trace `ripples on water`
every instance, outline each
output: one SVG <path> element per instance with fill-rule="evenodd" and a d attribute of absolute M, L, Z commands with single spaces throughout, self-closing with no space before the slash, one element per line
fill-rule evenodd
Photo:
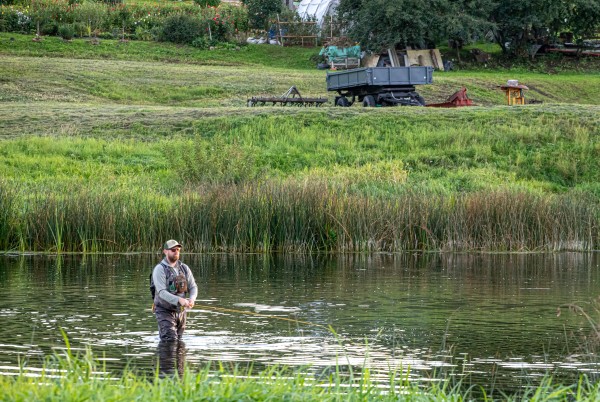
<path fill-rule="evenodd" d="M 454 375 L 472 383 L 511 387 L 532 383 L 547 372 L 562 378 L 573 378 L 579 373 L 597 374 L 599 367 L 583 337 L 592 331 L 586 320 L 565 310 L 557 316 L 558 306 L 576 303 L 591 310 L 591 303 L 600 293 L 600 260 L 596 254 L 545 254 L 425 255 L 325 256 L 270 256 L 184 255 L 200 286 L 198 305 L 189 315 L 184 345 L 174 352 L 174 360 L 199 367 L 211 361 L 234 362 L 242 366 L 279 365 L 307 367 L 307 372 L 322 373 L 337 365 L 373 368 L 373 378 L 387 382 L 389 372 L 401 368 L 413 378 L 432 378 Z M 152 372 L 161 353 L 148 288 L 148 276 L 159 255 L 68 256 L 0 256 L 0 291 L 4 296 L 0 308 L 0 374 L 17 374 L 19 364 L 25 361 L 32 375 L 43 365 L 44 357 L 65 347 L 59 327 L 65 330 L 74 349 L 83 350 L 89 346 L 109 369 L 118 370 L 130 363 L 140 371 Z"/>

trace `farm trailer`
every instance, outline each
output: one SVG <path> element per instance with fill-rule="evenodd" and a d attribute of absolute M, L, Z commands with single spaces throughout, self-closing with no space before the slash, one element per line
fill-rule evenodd
<path fill-rule="evenodd" d="M 403 105 L 425 106 L 425 99 L 415 91 L 415 86 L 433 83 L 433 67 L 425 66 L 416 66 L 414 67 L 374 67 L 360 68 L 336 72 L 327 72 L 327 91 L 335 91 L 340 95 L 335 98 L 335 106 L 347 107 L 352 105 L 357 99 L 366 107 Z"/>

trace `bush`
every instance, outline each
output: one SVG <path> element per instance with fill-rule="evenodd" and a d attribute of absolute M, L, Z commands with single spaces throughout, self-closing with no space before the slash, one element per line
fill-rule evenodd
<path fill-rule="evenodd" d="M 229 143 L 222 136 L 217 136 L 210 139 L 206 139 L 199 137 L 182 145 L 174 150 L 174 169 L 186 182 L 196 184 L 228 184 L 249 182 L 260 177 L 263 173 L 261 167 L 257 165 L 255 158 L 255 150 L 250 147 L 245 147 L 236 143 Z"/>
<path fill-rule="evenodd" d="M 24 11 L 10 7 L 2 8 L 2 14 L 0 18 L 3 30 L 9 32 L 17 32 L 26 33 L 30 31 L 33 27 L 32 20 Z"/>
<path fill-rule="evenodd" d="M 114 39 L 116 36 L 111 32 L 102 32 L 97 36 L 101 39 Z"/>
<path fill-rule="evenodd" d="M 201 49 L 207 49 L 211 46 L 214 46 L 215 42 L 214 41 L 210 41 L 209 38 L 205 37 L 198 37 L 190 44 L 194 47 Z"/>
<path fill-rule="evenodd" d="M 75 36 L 78 37 L 84 37 L 87 32 L 87 28 L 85 24 L 78 22 L 77 22 L 73 24 L 73 28 L 75 32 Z"/>
<path fill-rule="evenodd" d="M 250 27 L 258 29 L 268 29 L 269 22 L 269 18 L 281 11 L 282 3 L 280 0 L 241 0 L 247 6 L 249 18 Z"/>
<path fill-rule="evenodd" d="M 222 0 L 194 0 L 194 2 L 198 5 L 202 7 L 217 7 L 220 5 L 221 1 Z"/>
<path fill-rule="evenodd" d="M 75 27 L 71 24 L 62 24 L 58 29 L 58 35 L 61 37 L 65 40 L 70 40 L 74 37 L 75 31 Z"/>
<path fill-rule="evenodd" d="M 136 27 L 133 37 L 137 40 L 146 41 L 158 41 L 163 31 L 158 27 L 150 28 Z"/>
<path fill-rule="evenodd" d="M 126 34 L 135 34 L 136 38 L 143 40 L 157 40 L 174 41 L 178 43 L 190 43 L 198 36 L 208 36 L 209 26 L 213 40 L 221 42 L 232 40 L 238 32 L 245 32 L 248 28 L 248 16 L 246 8 L 222 3 L 219 7 L 207 6 L 211 4 L 218 4 L 217 0 L 206 0 L 207 7 L 200 8 L 195 4 L 164 4 L 159 6 L 150 4 L 108 4 L 103 1 L 63 0 L 18 0 L 30 2 L 29 6 L 3 6 L 0 0 L 0 31 L 28 33 L 39 27 L 41 34 L 57 34 L 59 25 L 74 24 L 75 35 L 79 37 L 112 32 L 117 28 L 120 36 L 124 30 Z M 165 28 L 166 20 L 171 16 L 170 25 Z M 177 22 L 184 22 L 183 26 L 177 27 Z"/>
<path fill-rule="evenodd" d="M 107 17 L 103 24 L 108 29 L 116 27 L 116 28 L 125 29 L 132 26 L 134 22 L 133 19 L 133 13 L 131 8 L 122 4 L 109 8 Z"/>
<path fill-rule="evenodd" d="M 203 8 L 199 14 L 202 26 L 204 30 L 204 34 L 207 35 L 210 28 L 210 38 L 215 41 L 222 42 L 230 41 L 234 40 L 239 32 L 244 32 L 248 30 L 248 15 L 245 7 L 232 6 L 226 4 L 217 8 L 209 7 Z"/>
<path fill-rule="evenodd" d="M 177 14 L 166 18 L 159 39 L 162 41 L 184 44 L 191 44 L 197 37 L 202 36 L 203 32 L 200 20 L 197 18 L 189 15 L 181 14 Z"/>
<path fill-rule="evenodd" d="M 73 8 L 72 17 L 74 22 L 78 22 L 86 26 L 86 36 L 91 36 L 95 31 L 99 30 L 104 20 L 105 21 L 108 14 L 108 8 L 101 3 L 85 2 L 84 3 Z"/>
<path fill-rule="evenodd" d="M 53 36 L 58 34 L 58 30 L 59 26 L 57 23 L 53 22 L 49 22 L 42 25 L 40 30 L 42 35 Z"/>

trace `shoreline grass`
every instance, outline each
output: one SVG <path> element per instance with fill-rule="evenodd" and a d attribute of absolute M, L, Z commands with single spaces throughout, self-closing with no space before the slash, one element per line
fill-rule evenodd
<path fill-rule="evenodd" d="M 343 186 L 337 187 L 324 183 L 276 183 L 224 186 L 220 185 L 206 186 L 171 197 L 144 196 L 138 193 L 82 190 L 72 192 L 66 197 L 40 192 L 23 196 L 13 186 L 0 185 L 0 249 L 26 251 L 81 252 L 85 253 L 153 250 L 162 238 L 174 237 L 184 241 L 189 252 L 395 252 L 417 250 L 456 251 L 589 251 L 600 249 L 600 204 L 597 198 L 583 194 L 541 196 L 525 192 L 498 191 L 461 194 L 406 193 L 387 198 L 348 194 Z"/>
<path fill-rule="evenodd" d="M 102 401 L 106 400 L 141 401 L 170 400 L 205 401 L 258 401 L 279 400 L 302 401 L 440 401 L 495 400 L 499 398 L 506 401 L 573 401 L 596 400 L 600 394 L 599 385 L 582 376 L 577 384 L 563 385 L 547 377 L 541 380 L 539 386 L 532 385 L 511 393 L 496 391 L 491 393 L 481 386 L 465 386 L 451 377 L 421 381 L 409 379 L 402 371 L 390 373 L 385 381 L 366 368 L 350 371 L 349 375 L 342 375 L 339 367 L 327 369 L 327 373 L 312 375 L 282 367 L 268 367 L 261 370 L 243 369 L 219 363 L 193 370 L 187 365 L 177 369 L 182 372 L 160 377 L 158 369 L 153 377 L 137 374 L 131 368 L 118 375 L 109 373 L 94 357 L 89 350 L 84 356 L 74 355 L 68 347 L 63 355 L 56 354 L 46 360 L 43 368 L 30 370 L 27 366 L 22 366 L 14 376 L 0 375 L 0 389 L 3 401 L 20 401 L 41 400 L 54 401 L 77 400 Z"/>

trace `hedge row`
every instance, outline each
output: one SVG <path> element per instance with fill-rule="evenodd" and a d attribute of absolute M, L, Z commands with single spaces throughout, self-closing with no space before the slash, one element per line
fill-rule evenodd
<path fill-rule="evenodd" d="M 85 1 L 81 3 L 65 0 L 34 0 L 24 5 L 0 5 L 0 31 L 22 33 L 37 33 L 41 35 L 57 35 L 71 30 L 74 36 L 124 37 L 142 40 L 163 40 L 184 43 L 191 43 L 195 40 L 209 39 L 219 42 L 232 41 L 238 32 L 248 31 L 248 15 L 246 7 L 222 4 L 217 7 L 211 6 L 200 6 L 196 4 L 169 4 L 159 5 L 137 4 L 120 4 Z"/>

